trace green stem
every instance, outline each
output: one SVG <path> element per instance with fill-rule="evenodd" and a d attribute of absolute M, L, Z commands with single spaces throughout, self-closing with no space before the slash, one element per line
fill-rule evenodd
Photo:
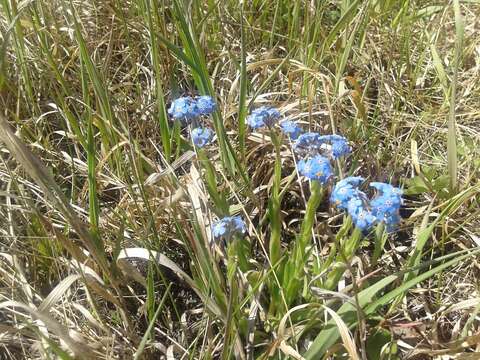
<path fill-rule="evenodd" d="M 349 263 L 358 249 L 362 238 L 362 232 L 359 228 L 355 227 L 352 234 L 343 245 L 339 250 L 336 261 L 333 266 L 333 268 L 328 275 L 327 279 L 323 287 L 330 290 L 335 288 L 342 277 L 347 267 L 347 263 Z"/>
<path fill-rule="evenodd" d="M 281 201 L 280 191 L 281 175 L 281 164 L 280 143 L 278 138 L 272 129 L 271 134 L 272 141 L 275 147 L 275 152 L 276 156 L 274 168 L 274 174 L 272 192 L 269 203 L 269 217 L 271 229 L 271 233 L 269 245 L 269 254 L 271 263 L 275 266 L 280 259 L 281 255 L 281 211 L 280 207 Z"/>
<path fill-rule="evenodd" d="M 229 211 L 228 203 L 222 193 L 218 191 L 217 181 L 216 176 L 216 172 L 213 165 L 210 160 L 207 156 L 204 150 L 199 148 L 197 151 L 197 155 L 201 165 L 205 170 L 205 177 L 207 190 L 209 193 L 215 205 L 215 210 L 220 216 L 224 216 L 228 215 Z"/>
<path fill-rule="evenodd" d="M 283 284 L 286 289 L 286 300 L 288 305 L 291 304 L 297 295 L 302 285 L 303 279 L 302 274 L 305 264 L 307 261 L 307 253 L 311 243 L 312 235 L 312 230 L 314 226 L 316 211 L 323 198 L 324 190 L 321 183 L 314 180 L 311 184 L 311 194 L 307 204 L 306 211 L 299 236 L 294 246 L 291 257 L 288 262 L 283 280 Z"/>
<path fill-rule="evenodd" d="M 385 245 L 387 238 L 387 233 L 385 230 L 385 226 L 382 222 L 376 227 L 375 234 L 375 241 L 374 250 L 371 262 L 371 266 L 375 266 L 378 260 Z"/>

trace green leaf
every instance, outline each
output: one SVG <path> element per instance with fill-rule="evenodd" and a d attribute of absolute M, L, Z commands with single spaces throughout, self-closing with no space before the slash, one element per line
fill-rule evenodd
<path fill-rule="evenodd" d="M 480 247 L 474 250 L 468 251 L 462 251 L 439 258 L 408 270 L 407 272 L 417 271 L 422 268 L 428 267 L 439 262 L 453 257 L 453 259 L 444 263 L 409 280 L 398 286 L 378 299 L 374 300 L 378 293 L 394 281 L 402 277 L 406 272 L 401 272 L 397 274 L 386 277 L 358 294 L 358 305 L 362 308 L 366 316 L 374 314 L 377 309 L 387 304 L 417 284 L 450 267 L 469 257 L 480 253 Z M 338 340 L 340 336 L 334 320 L 330 319 L 318 335 L 304 356 L 308 360 L 313 360 L 320 359 Z M 349 301 L 340 307 L 337 313 L 343 320 L 347 326 L 352 327 L 356 326 L 358 320 L 356 306 Z"/>

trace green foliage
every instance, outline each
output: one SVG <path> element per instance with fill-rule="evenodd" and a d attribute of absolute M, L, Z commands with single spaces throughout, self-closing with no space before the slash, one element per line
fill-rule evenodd
<path fill-rule="evenodd" d="M 4 346 L 19 358 L 30 358 L 35 348 L 43 358 L 99 357 L 232 359 L 337 358 L 398 359 L 406 356 L 392 324 L 398 321 L 420 321 L 425 329 L 414 345 L 437 342 L 433 335 L 454 316 L 467 320 L 452 332 L 451 355 L 474 350 L 467 337 L 478 330 L 477 307 L 470 290 L 477 287 L 471 260 L 478 255 L 479 182 L 478 97 L 478 6 L 469 1 L 434 4 L 408 0 L 266 1 L 165 1 L 147 0 L 107 1 L 28 1 L 0 0 L 0 104 L 0 303 Z M 290 140 L 276 131 L 250 131 L 246 121 L 249 111 L 263 104 L 279 107 L 283 117 L 297 121 L 305 130 L 346 135 L 354 150 L 348 159 L 335 162 L 335 182 L 347 174 L 403 186 L 405 197 L 400 226 L 391 234 L 381 225 L 369 233 L 360 233 L 351 220 L 328 203 L 333 184 L 322 185 L 299 178 Z M 218 102 L 218 111 L 197 121 L 216 130 L 214 143 L 202 149 L 192 147 L 189 128 L 171 120 L 167 112 L 168 103 L 179 96 L 210 95 Z M 219 217 L 241 215 L 248 227 L 247 235 L 214 242 L 210 226 Z M 432 313 L 437 323 L 415 318 L 421 312 Z M 468 291 L 451 288 L 460 281 Z"/>

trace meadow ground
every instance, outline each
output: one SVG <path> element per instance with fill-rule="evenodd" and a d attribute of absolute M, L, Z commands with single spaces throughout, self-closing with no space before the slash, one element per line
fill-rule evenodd
<path fill-rule="evenodd" d="M 0 359 L 268 359 L 480 359 L 479 299 L 480 201 L 480 5 L 479 1 L 361 0 L 290 1 L 138 0 L 0 0 Z M 333 175 L 325 183 L 306 179 L 302 160 L 292 152 L 292 142 L 277 127 L 253 129 L 247 125 L 248 113 L 262 105 L 277 107 L 283 120 L 294 120 L 304 131 L 344 135 L 352 152 L 330 164 Z M 380 222 L 372 231 L 359 232 L 357 220 L 329 202 L 335 183 L 347 176 L 363 176 L 369 197 L 367 182 L 386 182 L 403 189 L 400 223 L 388 233 Z M 215 130 L 214 140 L 203 148 L 192 146 L 191 126 L 173 120 L 167 111 L 175 98 L 210 94 L 218 104 L 215 113 L 193 120 Z M 247 228 L 232 235 L 216 224 L 222 239 L 213 239 L 212 224 L 227 215 L 240 217 Z"/>

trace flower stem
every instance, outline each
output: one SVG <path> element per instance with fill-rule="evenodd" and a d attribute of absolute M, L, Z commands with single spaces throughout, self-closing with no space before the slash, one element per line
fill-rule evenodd
<path fill-rule="evenodd" d="M 353 256 L 360 246 L 360 242 L 362 237 L 362 231 L 356 226 L 352 234 L 341 247 L 337 256 L 336 262 L 334 263 L 333 268 L 328 275 L 327 279 L 323 287 L 330 290 L 336 288 L 346 269 L 348 263 L 352 260 Z"/>
<path fill-rule="evenodd" d="M 228 203 L 227 201 L 221 192 L 219 192 L 217 184 L 216 172 L 213 165 L 210 160 L 205 153 L 204 149 L 198 148 L 197 151 L 197 155 L 201 165 L 205 170 L 205 177 L 207 190 L 209 193 L 215 205 L 215 209 L 219 216 L 226 216 L 229 212 Z"/>
<path fill-rule="evenodd" d="M 281 254 L 281 211 L 280 207 L 281 201 L 280 191 L 281 175 L 281 164 L 280 143 L 278 138 L 272 129 L 271 134 L 272 141 L 274 145 L 276 158 L 275 157 L 274 174 L 272 191 L 268 207 L 268 212 L 271 229 L 271 233 L 269 245 L 269 254 L 271 263 L 274 265 L 280 260 Z"/>
<path fill-rule="evenodd" d="M 302 285 L 302 273 L 308 257 L 307 253 L 311 247 L 309 247 L 312 237 L 312 230 L 314 226 L 316 211 L 323 198 L 324 190 L 321 183 L 314 180 L 311 184 L 311 194 L 307 203 L 305 216 L 301 228 L 299 236 L 294 246 L 291 257 L 288 261 L 285 271 L 284 278 L 284 286 L 286 289 L 286 299 L 288 306 L 292 303 Z"/>

